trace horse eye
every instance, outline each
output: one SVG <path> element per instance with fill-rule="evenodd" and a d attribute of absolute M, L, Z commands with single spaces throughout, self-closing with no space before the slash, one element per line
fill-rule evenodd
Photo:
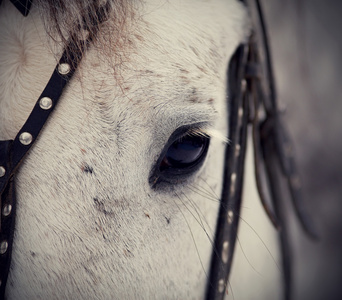
<path fill-rule="evenodd" d="M 160 172 L 173 169 L 173 170 L 181 172 L 181 170 L 185 170 L 194 167 L 203 160 L 206 154 L 209 144 L 209 138 L 205 136 L 191 135 L 187 135 L 178 139 L 171 144 L 168 149 L 160 164 L 159 168 Z"/>
<path fill-rule="evenodd" d="M 149 182 L 152 188 L 163 187 L 167 187 L 163 184 L 172 185 L 184 182 L 201 167 L 205 159 L 209 147 L 210 137 L 202 133 L 198 134 L 198 129 L 202 127 L 202 123 L 198 123 L 190 126 L 189 125 L 180 127 L 172 134 L 151 171 Z"/>

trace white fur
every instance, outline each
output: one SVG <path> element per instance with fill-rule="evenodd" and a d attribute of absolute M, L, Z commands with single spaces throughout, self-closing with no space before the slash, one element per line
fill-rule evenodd
<path fill-rule="evenodd" d="M 137 5 L 134 17 L 128 21 L 120 37 L 100 38 L 86 54 L 76 74 L 63 94 L 59 104 L 20 170 L 17 180 L 18 204 L 13 259 L 7 289 L 7 299 L 202 299 L 205 292 L 215 226 L 222 183 L 223 160 L 225 143 L 213 137 L 206 162 L 196 174 L 182 184 L 152 190 L 148 180 L 151 170 L 170 135 L 181 125 L 204 122 L 209 133 L 217 131 L 226 137 L 227 131 L 225 94 L 226 90 L 226 71 L 229 59 L 237 46 L 248 34 L 246 11 L 237 1 L 212 0 L 162 1 L 156 0 Z M 28 18 L 23 18 L 8 1 L 4 1 L 0 10 L 0 139 L 14 138 L 49 79 L 61 49 L 46 33 L 36 9 L 32 9 Z M 269 229 L 260 229 L 266 236 L 259 239 L 249 227 L 239 234 L 242 249 L 261 254 L 252 261 L 251 254 L 245 254 L 251 262 L 244 265 L 246 258 L 240 255 L 241 249 L 237 244 L 231 283 L 235 299 L 275 299 L 279 293 L 278 282 L 279 273 L 271 256 L 259 240 L 264 240 L 270 248 L 276 242 Z M 269 223 L 262 211 L 245 218 L 251 227 Z M 257 281 L 253 265 L 261 274 L 262 280 Z M 253 190 L 251 200 L 256 204 L 258 200 Z M 89 165 L 94 173 L 83 172 Z M 240 276 L 247 282 L 240 289 L 241 283 Z M 255 244 L 246 244 L 256 238 Z M 248 180 L 245 191 L 249 193 Z M 266 262 L 271 266 L 263 269 Z"/>

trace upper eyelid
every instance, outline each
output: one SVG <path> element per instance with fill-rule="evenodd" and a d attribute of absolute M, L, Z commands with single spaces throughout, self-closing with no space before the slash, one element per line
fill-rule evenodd
<path fill-rule="evenodd" d="M 201 136 L 205 137 L 214 138 L 215 138 L 225 143 L 229 144 L 230 142 L 229 138 L 218 130 L 210 127 L 208 124 L 204 123 L 206 125 L 204 126 L 196 127 L 195 125 L 194 127 L 189 129 L 188 133 L 184 134 L 187 135 L 187 134 Z"/>
<path fill-rule="evenodd" d="M 164 148 L 168 145 L 171 145 L 173 141 L 175 141 L 180 138 L 191 134 L 204 135 L 210 137 L 210 135 L 206 132 L 210 132 L 211 131 L 204 128 L 207 128 L 209 124 L 206 122 L 201 122 L 199 123 L 198 123 L 187 125 L 182 126 L 176 129 L 170 136 Z"/>

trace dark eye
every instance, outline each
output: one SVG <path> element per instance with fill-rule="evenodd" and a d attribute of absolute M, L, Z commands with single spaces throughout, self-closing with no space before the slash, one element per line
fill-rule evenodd
<path fill-rule="evenodd" d="M 162 171 L 169 169 L 186 169 L 195 165 L 200 161 L 205 154 L 209 143 L 209 138 L 205 136 L 187 135 L 173 142 L 169 147 L 163 159 L 160 164 L 159 170 Z"/>
<path fill-rule="evenodd" d="M 199 127 L 185 126 L 176 130 L 169 139 L 152 171 L 149 181 L 152 186 L 153 187 L 162 182 L 175 184 L 183 181 L 196 172 L 202 165 L 205 159 L 209 146 L 210 138 L 200 131 Z"/>

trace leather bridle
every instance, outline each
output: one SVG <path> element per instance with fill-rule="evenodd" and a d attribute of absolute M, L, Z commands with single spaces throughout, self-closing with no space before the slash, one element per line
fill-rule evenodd
<path fill-rule="evenodd" d="M 210 271 L 207 288 L 206 299 L 223 299 L 227 288 L 237 233 L 241 202 L 246 145 L 248 126 L 252 124 L 255 159 L 256 181 L 262 203 L 273 224 L 280 229 L 280 236 L 283 253 L 283 268 L 285 283 L 285 298 L 289 300 L 291 283 L 290 272 L 290 251 L 284 216 L 279 202 L 282 197 L 280 182 L 287 181 L 296 212 L 304 228 L 309 234 L 313 235 L 313 231 L 309 222 L 303 211 L 300 199 L 300 187 L 292 155 L 290 142 L 281 120 L 277 106 L 273 77 L 265 27 L 259 0 L 246 2 L 251 14 L 255 13 L 253 32 L 248 42 L 239 46 L 230 63 L 228 72 L 229 128 L 229 143 L 226 148 L 223 186 Z M 91 30 L 80 23 L 78 27 L 91 32 L 86 39 L 78 39 L 77 32 L 72 36 L 48 83 L 38 99 L 30 115 L 14 140 L 0 141 L 0 190 L 1 194 L 0 237 L 0 299 L 4 299 L 5 289 L 10 266 L 16 215 L 15 180 L 16 173 L 58 102 L 65 87 L 71 79 L 84 53 L 90 44 L 109 7 L 103 6 L 97 12 Z M 29 12 L 32 0 L 11 0 L 25 17 Z M 267 200 L 268 196 L 272 201 Z"/>
<path fill-rule="evenodd" d="M 259 0 L 241 0 L 249 10 L 253 26 L 252 33 L 247 43 L 239 46 L 230 62 L 228 73 L 228 89 L 229 105 L 228 109 L 229 123 L 229 138 L 231 142 L 226 149 L 226 159 L 222 192 L 209 278 L 207 289 L 207 299 L 224 299 L 225 295 L 228 290 L 229 278 L 240 213 L 243 180 L 244 164 L 248 127 L 251 126 L 254 152 L 255 174 L 257 189 L 263 206 L 273 225 L 279 230 L 282 253 L 282 264 L 284 283 L 284 299 L 291 299 L 291 251 L 282 203 L 285 183 L 290 193 L 290 197 L 301 225 L 308 235 L 314 238 L 316 234 L 310 221 L 304 210 L 302 203 L 300 182 L 294 160 L 291 142 L 283 123 L 277 104 L 271 59 L 263 14 Z"/>

